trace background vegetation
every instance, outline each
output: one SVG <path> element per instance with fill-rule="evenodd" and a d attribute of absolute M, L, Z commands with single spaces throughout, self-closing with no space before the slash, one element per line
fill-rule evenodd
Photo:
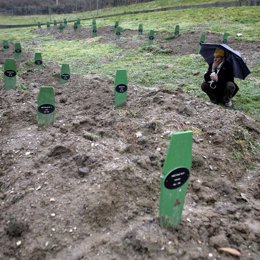
<path fill-rule="evenodd" d="M 152 47 L 151 51 L 146 51 L 146 45 L 139 48 L 127 50 L 120 48 L 112 43 L 99 43 L 98 38 L 92 39 L 67 41 L 54 39 L 51 35 L 40 35 L 35 32 L 34 28 L 7 29 L 1 31 L 0 40 L 21 41 L 24 50 L 31 52 L 42 52 L 45 60 L 60 63 L 69 63 L 73 73 L 84 75 L 91 73 L 95 73 L 113 78 L 117 68 L 127 68 L 130 84 L 151 87 L 158 86 L 172 89 L 180 87 L 192 96 L 201 96 L 206 98 L 205 94 L 201 92 L 200 87 L 202 76 L 207 67 L 202 57 L 197 53 L 186 55 L 170 55 L 165 53 L 157 47 Z M 255 41 L 259 42 L 259 30 L 260 26 L 259 7 L 245 6 L 241 7 L 217 8 L 186 9 L 127 15 L 119 15 L 112 17 L 96 19 L 98 27 L 107 26 L 113 26 L 117 19 L 123 29 L 131 29 L 136 30 L 139 23 L 143 22 L 145 33 L 152 29 L 158 32 L 164 32 L 173 33 L 176 24 L 180 25 L 181 33 L 209 31 L 222 34 L 227 31 L 232 38 L 236 38 L 238 33 L 242 34 L 239 40 Z M 249 113 L 259 121 L 260 107 L 260 60 L 254 66 L 250 67 L 251 73 L 245 81 L 237 80 L 240 90 L 235 99 L 235 108 Z M 103 14 L 120 13 L 131 10 L 140 10 L 160 7 L 163 1 L 153 1 L 148 3 L 136 4 L 126 7 L 112 8 L 99 11 Z M 90 28 L 92 18 L 99 14 L 96 11 L 66 15 L 56 15 L 51 18 L 61 22 L 63 19 L 90 18 L 82 21 L 82 26 Z M 35 16 L 11 17 L 14 23 L 26 23 L 51 20 L 49 14 L 48 16 Z M 180 2 L 187 4 L 211 1 L 179 1 L 175 0 L 163 2 L 167 6 L 180 4 Z M 10 24 L 10 17 L 0 17 L 0 24 Z"/>
<path fill-rule="evenodd" d="M 77 12 L 88 11 L 107 8 L 119 6 L 125 6 L 147 2 L 152 2 L 151 5 L 144 5 L 145 9 L 149 6 L 152 8 L 158 8 L 177 5 L 182 5 L 189 4 L 192 2 L 189 0 L 154 0 L 156 1 L 148 0 L 47 0 L 43 1 L 35 0 L 11 0 L 7 1 L 0 1 L 0 13 L 4 14 L 21 15 L 46 14 L 50 12 L 55 13 L 68 13 Z M 192 3 L 201 2 L 200 0 L 193 0 Z M 240 3 L 244 0 L 237 0 L 238 3 Z M 224 2 L 232 1 L 236 1 L 234 0 L 227 0 Z M 140 9 L 137 7 L 138 11 Z M 224 0 L 220 0 L 220 2 Z"/>
<path fill-rule="evenodd" d="M 111 7 L 136 3 L 146 2 L 152 0 L 49 0 L 45 1 L 33 0 L 22 0 L 24 1 L 16 0 L 9 0 L 8 2 L 4 1 L 0 2 L 0 12 L 7 14 L 19 15 L 38 14 L 48 14 L 49 12 L 56 13 L 69 13 L 74 12 L 87 11 L 109 7 Z"/>

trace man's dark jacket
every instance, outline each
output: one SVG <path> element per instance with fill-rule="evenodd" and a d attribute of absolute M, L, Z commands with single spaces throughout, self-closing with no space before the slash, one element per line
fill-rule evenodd
<path fill-rule="evenodd" d="M 236 87 L 235 92 L 234 90 L 233 96 L 235 96 L 235 95 L 239 89 L 235 82 L 234 82 L 234 78 L 233 74 L 232 67 L 226 60 L 222 65 L 218 73 L 218 81 L 213 83 L 213 86 L 216 85 L 215 92 L 221 99 L 222 97 L 223 99 L 225 86 L 228 81 L 230 81 L 234 83 Z M 208 71 L 205 73 L 204 78 L 206 82 L 210 82 L 211 80 L 210 75 L 212 72 L 212 67 L 213 63 L 212 62 L 209 66 Z M 215 69 L 215 73 L 217 73 L 217 69 Z"/>

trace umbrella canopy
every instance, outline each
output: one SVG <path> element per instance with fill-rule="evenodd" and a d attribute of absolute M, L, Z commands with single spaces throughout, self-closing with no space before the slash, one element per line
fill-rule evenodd
<path fill-rule="evenodd" d="M 241 79 L 245 79 L 250 73 L 250 71 L 245 63 L 242 58 L 239 52 L 232 49 L 232 48 L 225 44 L 218 44 L 202 43 L 201 46 L 200 53 L 204 58 L 208 64 L 212 63 L 213 62 L 214 54 L 216 48 L 221 48 L 225 53 L 225 57 L 228 62 L 232 65 L 234 77 Z"/>

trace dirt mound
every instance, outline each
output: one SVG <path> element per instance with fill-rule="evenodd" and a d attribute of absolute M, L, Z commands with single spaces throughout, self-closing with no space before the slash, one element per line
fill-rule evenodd
<path fill-rule="evenodd" d="M 260 237 L 259 214 L 260 209 L 259 196 L 259 151 L 256 151 L 256 142 L 259 142 L 259 125 L 252 119 L 241 112 L 224 108 L 187 95 L 180 89 L 172 91 L 159 88 L 142 88 L 129 83 L 127 105 L 118 109 L 114 109 L 114 84 L 112 80 L 95 75 L 84 76 L 72 75 L 69 84 L 59 85 L 59 66 L 53 63 L 47 63 L 41 70 L 29 65 L 27 70 L 19 73 L 18 90 L 8 90 L 0 89 L 0 198 L 1 203 L 0 210 L 0 259 L 12 260 L 59 259 L 235 259 L 233 255 L 217 250 L 222 247 L 230 247 L 241 251 L 241 259 L 259 259 L 259 241 Z M 175 229 L 161 229 L 158 219 L 160 184 L 160 176 L 171 132 L 193 130 L 193 158 L 191 175 L 181 224 Z M 41 85 L 50 85 L 54 87 L 56 100 L 56 118 L 53 126 L 45 127 L 38 127 L 36 117 L 36 99 Z M 168 41 L 161 41 L 162 48 L 173 48 Z M 182 35 L 173 41 L 184 44 Z"/>

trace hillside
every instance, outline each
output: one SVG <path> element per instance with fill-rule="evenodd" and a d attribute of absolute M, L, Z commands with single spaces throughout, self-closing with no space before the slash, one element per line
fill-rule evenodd
<path fill-rule="evenodd" d="M 259 149 L 260 126 L 253 118 L 235 109 L 226 109 L 208 102 L 205 98 L 187 94 L 181 86 L 174 89 L 166 89 L 163 84 L 148 88 L 129 82 L 129 93 L 127 105 L 115 110 L 113 101 L 114 83 L 113 78 L 86 72 L 84 76 L 73 72 L 69 83 L 62 86 L 59 82 L 60 65 L 55 61 L 47 61 L 40 70 L 32 63 L 34 52 L 24 51 L 19 64 L 17 90 L 3 90 L 3 78 L 0 79 L 0 152 L 0 198 L 1 202 L 0 259 L 9 260 L 22 260 L 137 259 L 222 259 L 258 260 L 260 256 L 259 243 L 260 180 Z M 158 218 L 161 172 L 171 133 L 192 129 L 193 135 L 193 155 L 191 175 L 181 224 L 176 229 L 164 229 L 160 227 Z M 39 88 L 44 85 L 54 86 L 56 97 L 56 117 L 54 125 L 47 127 L 38 127 L 36 117 L 35 106 Z M 158 33 L 156 45 L 170 55 L 187 55 L 195 52 L 200 33 L 189 32 L 165 41 L 167 35 Z M 99 28 L 99 43 L 109 42 L 128 51 L 144 44 L 147 40 L 144 35 L 136 39 L 137 31 L 125 30 L 121 40 L 114 39 L 113 25 Z M 73 33 L 73 28 L 68 28 L 65 36 L 52 29 L 33 29 L 34 34 L 52 36 L 56 40 L 71 41 L 83 38 L 92 41 L 90 29 L 82 28 L 79 34 Z M 253 56 L 250 65 L 255 67 L 260 42 L 247 42 L 231 39 L 246 57 Z M 156 48 L 151 46 L 141 49 L 149 60 Z M 1 53 L 0 65 L 14 52 L 11 44 L 9 52 Z M 220 34 L 208 33 L 207 40 L 220 39 Z M 36 42 L 32 38 L 30 47 Z"/>

